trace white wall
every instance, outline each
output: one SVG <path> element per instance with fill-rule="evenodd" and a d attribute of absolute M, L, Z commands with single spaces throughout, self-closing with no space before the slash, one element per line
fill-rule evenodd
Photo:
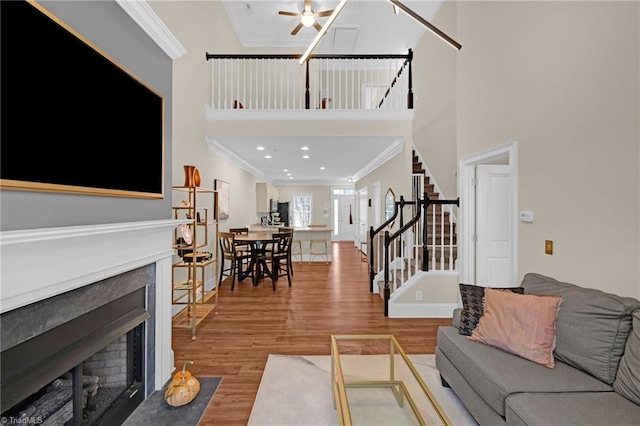
<path fill-rule="evenodd" d="M 415 48 L 413 64 L 414 74 L 413 80 L 414 88 L 414 109 L 413 134 L 414 144 L 433 176 L 444 196 L 450 199 L 457 197 L 457 184 L 456 175 L 457 167 L 456 144 L 456 67 L 458 51 L 434 35 L 427 31 Z M 444 1 L 433 21 L 434 25 L 453 38 L 457 39 L 457 1 Z"/>
<path fill-rule="evenodd" d="M 208 2 L 194 1 L 180 2 L 150 1 L 149 4 L 189 53 L 173 63 L 173 143 L 173 181 L 175 185 L 182 185 L 184 178 L 183 164 L 195 165 L 199 170 L 203 187 L 214 188 L 214 179 L 220 179 L 230 184 L 230 219 L 219 222 L 220 230 L 226 230 L 231 227 L 245 226 L 256 219 L 255 207 L 256 199 L 255 184 L 257 180 L 254 176 L 240 169 L 224 158 L 210 152 L 205 141 L 206 131 L 204 112 L 208 82 L 210 78 L 209 65 L 205 59 L 205 52 L 230 53 L 238 53 L 242 50 L 221 2 L 215 1 Z M 181 194 L 174 194 L 174 204 L 177 198 Z"/>
<path fill-rule="evenodd" d="M 639 235 L 639 94 L 639 15 L 637 2 L 459 2 L 458 7 L 458 40 L 463 46 L 458 58 L 458 121 L 457 126 L 459 158 L 514 140 L 519 141 L 519 209 L 535 211 L 535 223 L 519 225 L 519 277 L 528 272 L 538 272 L 563 280 L 628 296 L 640 296 L 638 262 L 640 258 Z M 554 240 L 555 253 L 551 256 L 544 254 L 544 239 Z"/>

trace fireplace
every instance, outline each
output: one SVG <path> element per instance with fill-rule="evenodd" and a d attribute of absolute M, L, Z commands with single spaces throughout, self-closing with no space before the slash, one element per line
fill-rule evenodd
<path fill-rule="evenodd" d="M 146 302 L 155 287 L 155 265 L 150 265 L 1 314 L 0 329 L 2 333 L 1 371 L 2 375 L 0 384 L 2 417 L 17 422 L 32 424 L 41 423 L 67 425 L 101 425 L 121 424 L 145 397 L 146 375 L 153 375 L 153 363 L 144 364 L 146 323 L 153 313 L 153 308 L 147 309 Z"/>
<path fill-rule="evenodd" d="M 117 399 L 144 400 L 154 391 L 161 389 L 171 377 L 174 367 L 171 333 L 171 274 L 173 233 L 180 220 L 159 220 L 4 231 L 0 231 L 0 349 L 1 353 L 0 378 L 0 413 L 12 414 L 22 405 L 32 403 L 50 388 L 71 385 L 74 400 L 83 400 L 72 407 L 78 412 L 69 424 L 98 424 L 116 411 Z M 96 366 L 95 359 L 115 357 L 116 347 L 127 350 L 109 363 L 121 364 L 126 361 L 126 373 L 110 376 Z M 97 393 L 90 387 L 97 376 Z M 108 404 L 96 399 L 106 395 Z M 114 389 L 105 389 L 107 383 L 114 383 Z M 92 395 L 86 404 L 84 393 Z"/>

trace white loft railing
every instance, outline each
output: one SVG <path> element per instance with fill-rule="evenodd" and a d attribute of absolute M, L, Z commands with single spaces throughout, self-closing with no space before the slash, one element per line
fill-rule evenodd
<path fill-rule="evenodd" d="M 301 65 L 299 61 L 299 55 L 216 55 L 207 53 L 206 57 L 210 64 L 210 90 L 208 102 L 210 109 L 285 110 L 298 109 L 325 109 L 356 110 L 379 109 L 404 110 L 413 108 L 413 98 L 411 76 L 412 50 L 406 55 L 311 55 L 308 61 Z"/>

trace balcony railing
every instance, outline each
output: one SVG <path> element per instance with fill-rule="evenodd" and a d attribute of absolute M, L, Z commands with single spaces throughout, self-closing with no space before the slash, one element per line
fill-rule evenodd
<path fill-rule="evenodd" d="M 411 65 L 413 53 L 410 49 L 405 55 L 311 55 L 303 65 L 299 64 L 300 55 L 218 55 L 206 53 L 206 57 L 210 64 L 210 81 L 209 108 L 216 109 L 286 110 L 297 109 L 328 109 L 351 110 L 383 109 L 404 110 L 413 108 L 412 76 Z"/>

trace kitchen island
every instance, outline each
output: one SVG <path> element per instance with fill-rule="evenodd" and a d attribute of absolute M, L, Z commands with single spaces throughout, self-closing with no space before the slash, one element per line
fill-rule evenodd
<path fill-rule="evenodd" d="M 330 263 L 332 260 L 332 251 L 331 238 L 333 229 L 328 226 L 315 226 L 311 227 L 306 227 L 294 228 L 293 240 L 300 240 L 302 251 L 302 261 L 309 262 L 310 258 L 310 239 L 323 239 L 327 241 L 327 258 Z M 276 232 L 282 227 L 274 226 L 262 226 L 259 224 L 249 225 L 249 232 L 261 232 L 265 231 L 272 232 Z M 324 262 L 324 256 L 314 256 L 311 262 Z M 295 255 L 293 257 L 293 262 L 299 261 L 299 257 Z"/>

